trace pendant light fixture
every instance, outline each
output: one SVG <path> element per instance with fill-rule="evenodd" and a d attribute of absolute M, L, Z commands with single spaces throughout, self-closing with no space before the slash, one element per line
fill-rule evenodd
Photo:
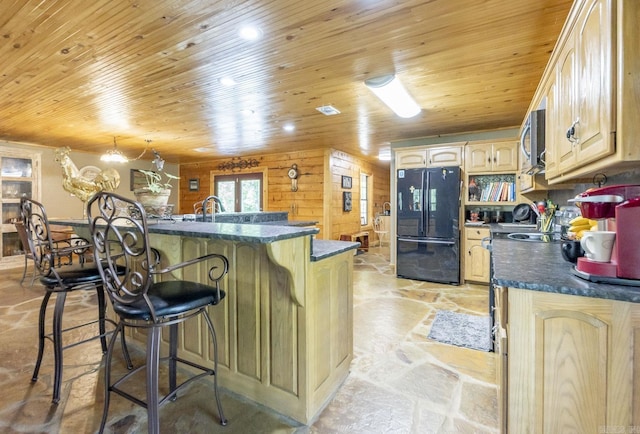
<path fill-rule="evenodd" d="M 411 97 L 398 78 L 393 74 L 381 76 L 369 79 L 364 82 L 367 87 L 392 110 L 399 116 L 405 118 L 410 118 L 419 114 L 421 110 L 415 100 Z"/>
<path fill-rule="evenodd" d="M 144 155 L 148 148 L 152 140 L 144 140 L 147 144 L 145 148 L 141 154 L 137 157 L 133 159 L 130 159 L 117 149 L 116 139 L 114 136 L 113 148 L 109 150 L 104 154 L 100 158 L 101 161 L 107 162 L 126 163 L 130 161 L 134 161 L 140 159 Z"/>

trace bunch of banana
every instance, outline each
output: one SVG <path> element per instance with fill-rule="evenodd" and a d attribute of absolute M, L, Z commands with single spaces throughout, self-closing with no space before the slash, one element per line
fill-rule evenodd
<path fill-rule="evenodd" d="M 578 240 L 581 239 L 585 231 L 593 230 L 593 231 L 597 230 L 597 221 L 580 216 L 573 219 L 569 222 L 570 226 L 568 230 L 568 235 L 573 237 Z"/>

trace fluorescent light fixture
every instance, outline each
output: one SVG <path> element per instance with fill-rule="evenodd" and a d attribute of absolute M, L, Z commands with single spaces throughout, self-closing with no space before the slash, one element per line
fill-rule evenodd
<path fill-rule="evenodd" d="M 398 78 L 394 74 L 369 79 L 364 82 L 367 87 L 381 100 L 399 116 L 405 118 L 409 118 L 415 116 L 420 113 L 421 109 L 412 97 L 408 93 Z"/>

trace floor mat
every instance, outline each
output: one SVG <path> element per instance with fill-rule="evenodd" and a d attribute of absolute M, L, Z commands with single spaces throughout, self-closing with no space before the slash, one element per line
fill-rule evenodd
<path fill-rule="evenodd" d="M 490 317 L 465 314 L 443 310 L 439 310 L 433 322 L 429 333 L 428 338 L 439 342 L 484 351 L 491 351 Z"/>

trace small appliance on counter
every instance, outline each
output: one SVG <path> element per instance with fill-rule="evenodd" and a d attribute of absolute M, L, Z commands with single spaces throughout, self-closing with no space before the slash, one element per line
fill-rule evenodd
<path fill-rule="evenodd" d="M 625 285 L 640 286 L 640 185 L 617 185 L 592 189 L 580 194 L 576 198 L 572 199 L 579 208 L 583 217 L 598 221 L 598 231 L 587 234 L 581 241 L 581 245 L 585 252 L 585 256 L 577 258 L 577 263 L 572 272 L 577 276 L 594 282 Z"/>

